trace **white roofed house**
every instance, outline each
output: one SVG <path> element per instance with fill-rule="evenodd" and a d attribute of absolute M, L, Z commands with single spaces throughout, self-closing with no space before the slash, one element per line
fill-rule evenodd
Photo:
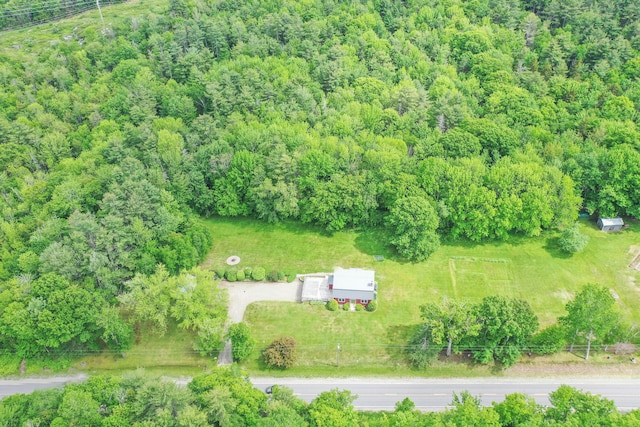
<path fill-rule="evenodd" d="M 336 269 L 331 277 L 329 275 L 329 287 L 332 291 L 332 297 L 340 303 L 352 303 L 361 304 L 365 306 L 371 301 L 376 299 L 377 291 L 377 284 L 375 281 L 375 272 L 372 270 L 368 270 L 357 268 L 349 269 Z"/>

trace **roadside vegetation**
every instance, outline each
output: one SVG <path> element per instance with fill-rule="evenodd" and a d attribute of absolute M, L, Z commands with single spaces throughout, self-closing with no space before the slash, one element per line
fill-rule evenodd
<path fill-rule="evenodd" d="M 292 390 L 284 386 L 273 385 L 269 395 L 253 387 L 238 369 L 218 369 L 197 376 L 184 387 L 168 379 L 150 375 L 140 370 L 120 376 L 95 376 L 80 384 L 70 384 L 62 388 L 6 397 L 0 403 L 0 425 L 43 425 L 57 427 L 76 425 L 97 426 L 143 426 L 160 425 L 170 427 L 238 426 L 259 427 L 282 425 L 301 427 L 343 427 L 362 426 L 389 427 L 468 426 L 507 427 L 517 425 L 546 426 L 571 425 L 603 425 L 632 426 L 640 423 L 640 412 L 636 410 L 622 414 L 610 400 L 564 385 L 549 395 L 550 405 L 546 407 L 537 404 L 533 398 L 520 393 L 508 394 L 502 402 L 493 402 L 492 406 L 481 407 L 480 398 L 465 392 L 453 395 L 450 408 L 443 412 L 423 412 L 416 410 L 414 402 L 407 398 L 397 402 L 395 411 L 357 411 L 353 404 L 356 397 L 352 392 L 335 389 L 321 393 L 309 403 L 295 396 Z"/>

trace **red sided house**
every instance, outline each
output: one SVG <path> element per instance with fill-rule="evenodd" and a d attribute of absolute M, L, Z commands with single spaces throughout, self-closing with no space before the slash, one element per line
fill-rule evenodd
<path fill-rule="evenodd" d="M 376 299 L 377 289 L 377 284 L 375 281 L 375 272 L 372 270 L 366 270 L 358 268 L 353 268 L 349 269 L 336 269 L 333 274 L 329 276 L 329 288 L 332 292 L 332 298 L 336 300 L 341 304 L 346 303 L 350 303 L 361 304 L 365 306 L 371 301 Z"/>

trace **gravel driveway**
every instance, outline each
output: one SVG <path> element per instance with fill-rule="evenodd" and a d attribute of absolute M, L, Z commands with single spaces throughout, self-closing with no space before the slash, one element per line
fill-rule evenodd
<path fill-rule="evenodd" d="M 229 294 L 229 306 L 228 313 L 230 322 L 237 323 L 242 321 L 247 306 L 253 302 L 262 301 L 300 302 L 302 283 L 296 279 L 295 281 L 288 283 L 256 282 L 221 282 L 220 286 L 227 289 Z"/>
<path fill-rule="evenodd" d="M 234 323 L 238 323 L 242 321 L 247 306 L 253 302 L 262 301 L 300 302 L 302 288 L 302 284 L 298 279 L 289 283 L 256 282 L 231 282 L 221 281 L 220 286 L 227 289 L 229 294 L 229 305 L 228 310 L 229 322 Z M 231 342 L 227 341 L 224 348 L 218 357 L 218 365 L 232 364 L 231 349 Z"/>

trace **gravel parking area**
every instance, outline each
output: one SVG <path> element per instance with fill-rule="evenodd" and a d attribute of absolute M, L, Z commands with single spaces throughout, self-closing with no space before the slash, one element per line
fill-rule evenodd
<path fill-rule="evenodd" d="M 242 321 L 246 307 L 253 302 L 262 301 L 300 302 L 302 283 L 296 279 L 295 281 L 288 283 L 254 282 L 221 282 L 221 286 L 228 289 L 229 295 L 229 320 L 235 324 Z"/>

